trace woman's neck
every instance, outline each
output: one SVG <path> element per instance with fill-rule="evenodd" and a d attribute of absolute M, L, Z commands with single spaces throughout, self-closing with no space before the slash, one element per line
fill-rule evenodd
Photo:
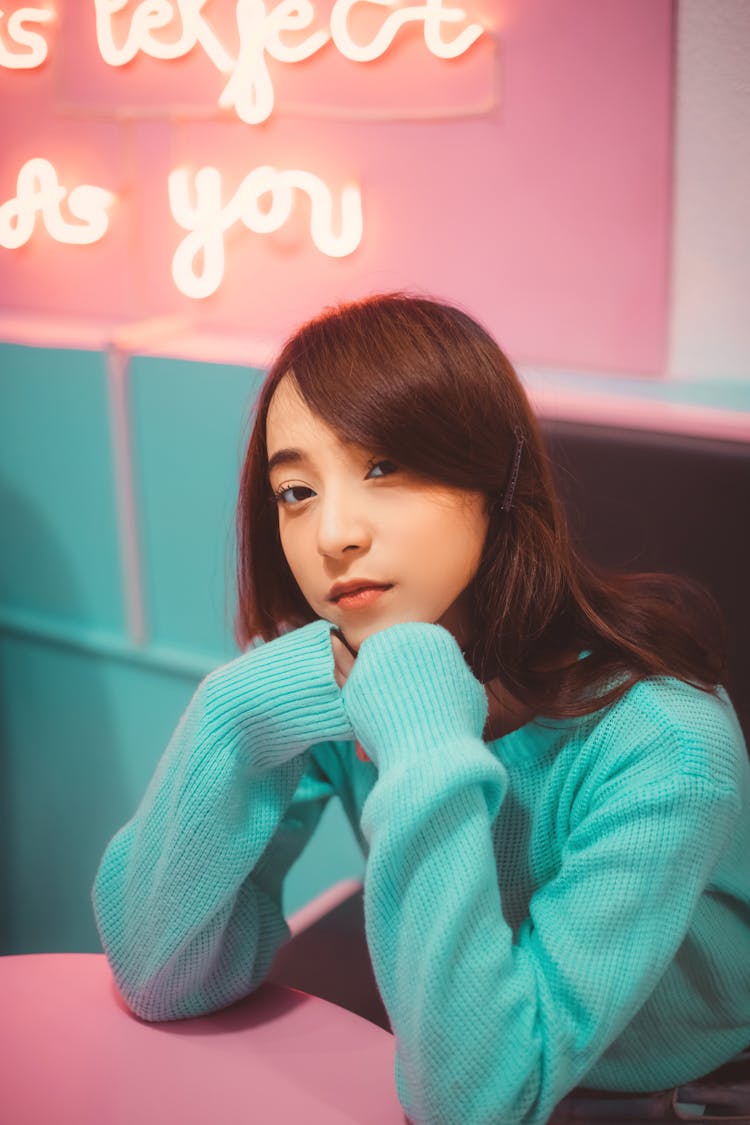
<path fill-rule="evenodd" d="M 495 679 L 484 685 L 488 700 L 488 714 L 483 733 L 484 741 L 493 741 L 524 725 L 535 717 L 533 709 L 525 705 L 515 697 L 504 687 L 499 679 Z"/>
<path fill-rule="evenodd" d="M 499 679 L 493 679 L 484 685 L 488 700 L 488 715 L 483 737 L 487 741 L 492 741 L 534 720 L 536 713 L 534 709 L 523 703 L 506 688 Z M 541 669 L 547 671 L 556 671 L 571 666 L 578 660 L 579 654 L 578 649 L 569 649 L 547 664 L 542 665 Z"/>

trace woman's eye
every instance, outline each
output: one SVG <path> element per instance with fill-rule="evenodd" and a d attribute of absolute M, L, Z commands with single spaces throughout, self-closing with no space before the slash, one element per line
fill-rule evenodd
<path fill-rule="evenodd" d="M 315 493 L 308 486 L 294 485 L 290 486 L 283 486 L 274 493 L 274 499 L 277 503 L 292 506 L 308 498 Z"/>
<path fill-rule="evenodd" d="M 398 471 L 398 466 L 392 461 L 384 459 L 372 463 L 367 476 L 386 476 Z"/>

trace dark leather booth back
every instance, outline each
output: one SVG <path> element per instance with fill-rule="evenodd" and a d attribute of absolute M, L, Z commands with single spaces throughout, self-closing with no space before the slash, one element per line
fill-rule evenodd
<path fill-rule="evenodd" d="M 681 573 L 701 581 L 715 597 L 724 615 L 728 633 L 729 675 L 725 684 L 737 711 L 748 745 L 750 736 L 750 444 L 544 419 L 541 425 L 574 541 L 593 561 L 631 571 L 657 571 Z"/>

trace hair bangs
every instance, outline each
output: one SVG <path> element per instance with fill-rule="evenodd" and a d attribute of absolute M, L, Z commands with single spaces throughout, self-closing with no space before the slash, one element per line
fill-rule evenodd
<path fill-rule="evenodd" d="M 284 358 L 306 404 L 343 439 L 392 457 L 405 468 L 454 487 L 475 488 L 479 477 L 488 493 L 499 489 L 506 478 L 512 444 L 501 441 L 504 410 L 502 381 L 496 374 L 501 353 L 493 340 L 473 321 L 458 310 L 396 294 L 383 301 L 374 300 L 336 308 L 303 327 Z M 490 441 L 483 415 L 488 408 L 499 421 Z"/>

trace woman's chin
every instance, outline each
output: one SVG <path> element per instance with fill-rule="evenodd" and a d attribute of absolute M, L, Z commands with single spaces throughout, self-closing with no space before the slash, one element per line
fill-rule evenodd
<path fill-rule="evenodd" d="M 409 615 L 401 614 L 381 615 L 369 621 L 360 621 L 342 620 L 339 624 L 340 629 L 347 641 L 355 650 L 359 650 L 363 642 L 369 637 L 398 624 L 406 624 L 412 622 L 425 621 L 426 617 L 416 613 Z"/>
<path fill-rule="evenodd" d="M 338 627 L 351 647 L 358 650 L 367 638 L 392 626 L 400 621 L 395 615 L 374 615 L 368 620 L 352 620 L 345 615 L 341 615 L 337 623 Z"/>
<path fill-rule="evenodd" d="M 339 627 L 347 641 L 354 649 L 358 651 L 364 641 L 370 636 L 382 631 L 393 623 L 389 621 L 385 622 L 381 622 L 368 624 L 358 623 L 343 622 Z"/>

